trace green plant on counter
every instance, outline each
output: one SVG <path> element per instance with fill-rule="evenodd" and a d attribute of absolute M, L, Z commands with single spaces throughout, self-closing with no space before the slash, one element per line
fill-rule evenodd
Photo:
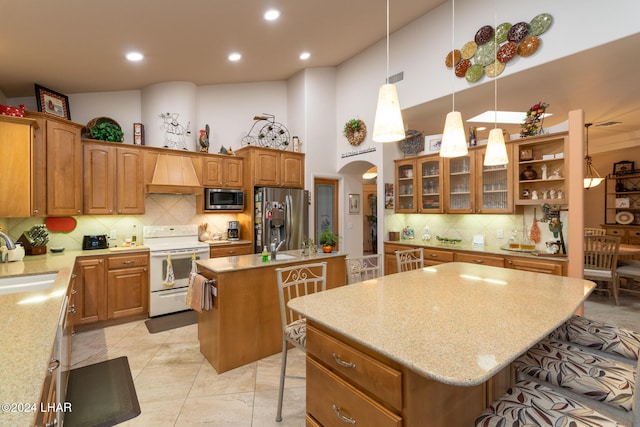
<path fill-rule="evenodd" d="M 102 121 L 97 124 L 89 129 L 93 138 L 104 141 L 117 142 L 122 142 L 124 135 L 120 127 L 116 124 L 106 121 Z"/>
<path fill-rule="evenodd" d="M 328 229 L 323 231 L 319 234 L 319 238 L 318 240 L 320 245 L 325 246 L 330 246 L 335 247 L 338 241 L 339 237 L 338 235 L 331 230 Z"/>

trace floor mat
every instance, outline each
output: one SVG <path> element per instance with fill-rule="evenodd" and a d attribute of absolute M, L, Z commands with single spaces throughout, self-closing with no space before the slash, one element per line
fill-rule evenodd
<path fill-rule="evenodd" d="M 197 312 L 192 310 L 191 310 L 170 314 L 153 318 L 145 321 L 148 331 L 153 334 L 197 323 L 198 319 Z"/>
<path fill-rule="evenodd" d="M 68 427 L 106 427 L 115 425 L 138 416 L 141 412 L 127 357 L 123 356 L 118 358 L 71 370 L 69 374 L 69 380 L 66 401 L 70 402 L 72 411 L 65 414 L 64 425 Z"/>

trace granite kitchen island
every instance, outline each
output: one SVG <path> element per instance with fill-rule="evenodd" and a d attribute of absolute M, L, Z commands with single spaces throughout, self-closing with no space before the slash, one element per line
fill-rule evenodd
<path fill-rule="evenodd" d="M 198 261 L 200 273 L 208 279 L 215 279 L 215 295 L 212 309 L 198 314 L 198 336 L 201 352 L 218 373 L 224 372 L 282 351 L 282 336 L 279 303 L 275 268 L 327 261 L 327 289 L 343 286 L 346 282 L 345 254 L 337 252 L 327 254 L 321 253 L 301 256 L 301 250 L 279 251 L 277 260 L 262 262 L 260 254 L 256 254 L 214 258 Z"/>
<path fill-rule="evenodd" d="M 307 417 L 311 425 L 331 425 L 338 420 L 352 420 L 364 425 L 423 426 L 468 426 L 483 409 L 511 385 L 509 363 L 577 311 L 596 284 L 586 280 L 486 266 L 452 262 L 418 270 L 395 274 L 291 300 L 288 306 L 308 318 L 307 343 Z"/>

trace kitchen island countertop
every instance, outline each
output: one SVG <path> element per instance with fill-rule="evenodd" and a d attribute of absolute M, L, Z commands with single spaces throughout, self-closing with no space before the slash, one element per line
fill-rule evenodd
<path fill-rule="evenodd" d="M 394 361 L 424 377 L 444 383 L 459 386 L 473 386 L 486 381 L 573 314 L 595 287 L 595 283 L 587 280 L 457 262 L 395 274 L 313 294 L 291 300 L 288 306 L 309 319 Z"/>
<path fill-rule="evenodd" d="M 283 259 L 271 260 L 270 257 L 268 262 L 263 262 L 261 258 L 261 254 L 254 254 L 233 256 L 212 258 L 203 260 L 199 260 L 196 262 L 214 273 L 220 273 L 234 270 L 253 269 L 295 262 L 296 263 L 303 261 L 311 263 L 321 262 L 325 259 L 340 256 L 344 257 L 346 253 L 340 252 L 336 252 L 326 253 L 320 252 L 302 256 L 300 248 L 296 250 L 290 250 L 278 251 L 278 255 L 286 257 Z"/>

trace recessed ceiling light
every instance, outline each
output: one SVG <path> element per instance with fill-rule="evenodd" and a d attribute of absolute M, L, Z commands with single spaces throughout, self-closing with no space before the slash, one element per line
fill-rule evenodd
<path fill-rule="evenodd" d="M 233 53 L 231 53 L 228 57 L 229 60 L 233 62 L 239 61 L 242 57 L 243 56 L 239 53 L 235 52 Z"/>
<path fill-rule="evenodd" d="M 469 122 L 475 122 L 492 123 L 494 122 L 506 124 L 519 124 L 523 123 L 526 118 L 526 112 L 497 111 L 497 119 L 495 111 L 487 111 L 481 114 L 466 120 Z M 549 113 L 546 113 L 542 115 L 543 118 L 553 115 Z"/>
<path fill-rule="evenodd" d="M 302 60 L 306 60 L 310 58 L 311 54 L 308 52 L 302 52 L 299 57 Z"/>
<path fill-rule="evenodd" d="M 126 59 L 133 62 L 141 61 L 144 57 L 143 54 L 142 54 L 138 52 L 130 52 L 126 54 Z"/>
<path fill-rule="evenodd" d="M 272 21 L 277 20 L 280 16 L 280 11 L 275 9 L 271 9 L 264 13 L 264 19 L 268 21 Z"/>

